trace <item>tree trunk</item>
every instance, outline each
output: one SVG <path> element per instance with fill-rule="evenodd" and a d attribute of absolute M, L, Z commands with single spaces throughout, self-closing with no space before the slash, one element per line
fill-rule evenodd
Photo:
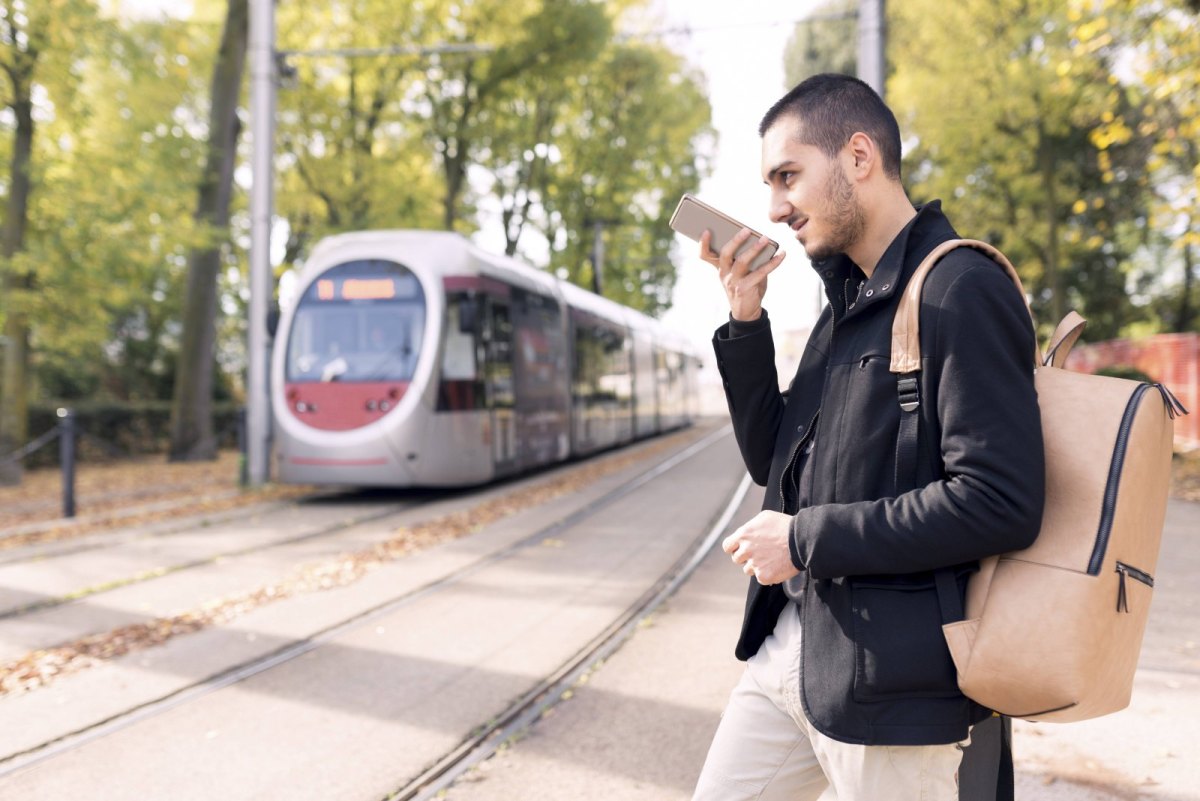
<path fill-rule="evenodd" d="M 1055 176 L 1056 162 L 1054 148 L 1054 143 L 1039 121 L 1039 160 L 1045 194 L 1045 221 L 1047 226 L 1046 237 L 1043 250 L 1044 264 L 1044 279 L 1051 293 L 1050 304 L 1051 325 L 1057 325 L 1064 315 L 1065 306 L 1062 289 L 1062 284 L 1058 260 L 1058 219 L 1059 211 L 1057 199 Z"/>
<path fill-rule="evenodd" d="M 8 70 L 13 86 L 13 100 L 10 106 L 14 112 L 16 125 L 11 161 L 7 209 L 0 252 L 6 263 L 0 288 L 6 311 L 2 350 L 3 370 L 0 385 L 0 457 L 6 456 L 26 443 L 28 432 L 28 400 L 29 336 L 27 312 L 21 295 L 32 289 L 32 276 L 23 271 L 14 271 L 13 257 L 23 250 L 31 185 L 32 148 L 34 133 L 31 94 L 32 75 L 36 56 L 28 54 Z M 0 462 L 0 486 L 20 483 L 22 471 L 20 462 Z M 15 294 L 18 302 L 11 302 Z"/>
<path fill-rule="evenodd" d="M 1175 330 L 1184 334 L 1192 329 L 1194 314 L 1192 299 L 1194 279 L 1194 266 L 1192 256 L 1192 246 L 1190 241 L 1185 241 L 1183 247 L 1183 263 L 1184 277 L 1178 317 Z M 1189 213 L 1186 231 L 1193 231 L 1195 220 L 1194 216 Z"/>
<path fill-rule="evenodd" d="M 213 72 L 207 158 L 199 189 L 195 219 L 211 238 L 209 244 L 192 250 L 189 257 L 181 346 L 177 365 L 170 428 L 169 461 L 212 460 L 217 455 L 212 419 L 213 378 L 217 300 L 222 248 L 228 238 L 229 212 L 240 127 L 237 111 L 246 57 L 248 34 L 248 0 L 229 0 L 219 53 Z"/>

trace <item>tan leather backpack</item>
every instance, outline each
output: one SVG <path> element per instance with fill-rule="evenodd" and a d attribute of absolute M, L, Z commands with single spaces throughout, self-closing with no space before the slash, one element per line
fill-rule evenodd
<path fill-rule="evenodd" d="M 1039 536 L 1030 548 L 982 560 L 981 569 L 968 580 L 964 614 L 952 572 L 936 572 L 944 623 L 943 628 L 963 694 L 1002 714 L 1031 720 L 1076 721 L 1115 712 L 1128 705 L 1149 609 L 1169 487 L 1173 418 L 1188 412 L 1163 385 L 1066 371 L 1063 366 L 1086 321 L 1072 311 L 1052 336 L 1045 359 L 1033 354 L 1045 450 L 1047 484 L 1044 516 Z M 947 252 L 959 247 L 978 248 L 1005 269 L 1025 298 L 1016 270 L 1000 252 L 982 241 L 954 240 L 941 244 L 921 263 L 902 296 L 893 326 L 891 371 L 898 374 L 902 407 L 899 455 L 907 438 L 915 449 L 918 412 L 914 403 L 920 360 L 918 332 L 920 297 L 925 276 Z"/>

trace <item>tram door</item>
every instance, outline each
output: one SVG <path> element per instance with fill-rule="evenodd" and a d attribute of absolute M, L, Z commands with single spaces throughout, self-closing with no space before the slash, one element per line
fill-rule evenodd
<path fill-rule="evenodd" d="M 509 299 L 490 297 L 485 322 L 486 358 L 485 377 L 488 406 L 491 411 L 492 452 L 496 475 L 512 473 L 517 467 L 518 446 L 516 432 L 515 385 L 513 361 L 513 329 Z"/>

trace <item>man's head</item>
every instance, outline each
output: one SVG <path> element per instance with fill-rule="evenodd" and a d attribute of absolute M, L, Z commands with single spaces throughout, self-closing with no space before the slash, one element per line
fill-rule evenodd
<path fill-rule="evenodd" d="M 801 143 L 815 146 L 831 159 L 837 156 L 855 132 L 862 132 L 871 138 L 878 149 L 884 174 L 898 182 L 901 176 L 901 145 L 899 128 L 894 115 L 875 91 L 859 79 L 839 74 L 818 74 L 807 79 L 793 88 L 770 108 L 760 123 L 759 132 L 761 137 L 782 118 L 792 118 L 800 123 L 796 131 Z"/>
<path fill-rule="evenodd" d="M 891 219 L 901 203 L 911 211 L 900 184 L 900 137 L 895 117 L 875 92 L 862 82 L 849 76 L 828 74 L 808 78 L 785 95 L 765 115 L 759 127 L 763 142 L 763 178 L 771 189 L 770 219 L 790 225 L 811 259 L 819 261 L 844 252 L 866 269 L 873 268 L 859 260 L 874 255 L 870 229 L 875 218 Z"/>

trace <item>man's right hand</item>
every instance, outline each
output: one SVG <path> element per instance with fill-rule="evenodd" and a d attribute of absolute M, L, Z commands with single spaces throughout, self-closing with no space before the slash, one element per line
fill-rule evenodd
<path fill-rule="evenodd" d="M 786 254 L 782 249 L 759 269 L 750 272 L 750 266 L 769 241 L 765 236 L 735 259 L 734 253 L 753 235 L 749 228 L 744 228 L 717 253 L 710 248 L 711 232 L 706 231 L 700 238 L 700 256 L 702 260 L 717 267 L 719 277 L 725 289 L 730 304 L 731 314 L 736 321 L 749 322 L 759 318 L 767 285 L 767 277 L 785 258 Z"/>

